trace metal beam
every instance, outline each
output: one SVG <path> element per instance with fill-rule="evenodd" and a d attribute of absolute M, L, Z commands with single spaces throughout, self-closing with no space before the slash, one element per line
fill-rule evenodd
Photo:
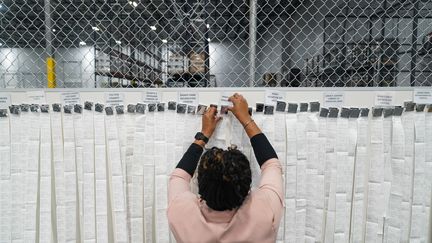
<path fill-rule="evenodd" d="M 256 26 L 257 14 L 257 0 L 250 0 L 249 19 L 249 60 L 250 64 L 249 69 L 249 86 L 251 87 L 255 86 L 255 73 L 256 69 L 255 65 L 256 55 L 256 30 L 257 24 Z"/>

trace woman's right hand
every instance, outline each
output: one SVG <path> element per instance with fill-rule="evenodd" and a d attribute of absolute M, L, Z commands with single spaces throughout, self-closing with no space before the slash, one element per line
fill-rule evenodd
<path fill-rule="evenodd" d="M 228 108 L 235 116 L 240 122 L 243 125 L 251 120 L 251 116 L 249 114 L 248 108 L 248 104 L 245 98 L 241 95 L 237 93 L 227 99 L 233 103 L 233 106 Z"/>

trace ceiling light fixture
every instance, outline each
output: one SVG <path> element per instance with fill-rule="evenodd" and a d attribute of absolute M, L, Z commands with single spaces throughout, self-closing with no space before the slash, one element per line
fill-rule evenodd
<path fill-rule="evenodd" d="M 122 42 L 119 40 L 114 41 L 117 42 L 115 43 L 120 45 Z"/>
<path fill-rule="evenodd" d="M 210 28 L 210 24 L 206 24 L 206 27 L 209 28 Z"/>
<path fill-rule="evenodd" d="M 92 29 L 95 31 L 100 31 L 100 30 L 97 26 L 93 26 Z"/>
<path fill-rule="evenodd" d="M 135 1 L 130 1 L 128 2 L 131 6 L 136 7 L 138 6 L 138 3 Z"/>
<path fill-rule="evenodd" d="M 3 43 L 0 43 L 0 47 L 3 46 Z"/>
<path fill-rule="evenodd" d="M 81 46 L 85 46 L 86 44 L 86 42 L 82 41 L 80 41 L 79 44 Z"/>
<path fill-rule="evenodd" d="M 209 38 L 207 38 L 207 41 L 210 42 L 212 40 Z"/>
<path fill-rule="evenodd" d="M 54 28 L 53 27 L 52 32 L 56 32 L 56 29 Z"/>
<path fill-rule="evenodd" d="M 165 43 L 169 42 L 165 39 L 162 39 L 163 44 L 164 43 Z"/>
<path fill-rule="evenodd" d="M 150 26 L 150 29 L 154 31 L 157 29 L 156 26 Z"/>

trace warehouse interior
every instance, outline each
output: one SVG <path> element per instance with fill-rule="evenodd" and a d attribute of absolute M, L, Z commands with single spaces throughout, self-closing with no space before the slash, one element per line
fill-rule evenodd
<path fill-rule="evenodd" d="M 251 8 L 249 1 L 183 0 L 178 1 L 144 0 L 140 1 L 112 0 L 104 1 L 74 0 L 18 1 L 6 0 L 1 2 L 0 59 L 0 88 L 36 88 L 47 87 L 46 76 L 46 57 L 53 57 L 56 63 L 56 87 L 230 87 L 253 86 L 321 87 L 404 86 L 430 86 L 432 82 L 431 73 L 432 3 L 428 1 L 369 0 L 353 1 L 289 1 L 285 0 L 259 1 Z"/>

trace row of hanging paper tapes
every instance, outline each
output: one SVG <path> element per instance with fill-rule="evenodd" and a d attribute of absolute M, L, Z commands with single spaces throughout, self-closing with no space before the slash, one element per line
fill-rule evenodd
<path fill-rule="evenodd" d="M 142 104 L 112 107 L 86 102 L 84 106 L 38 105 L 12 105 L 9 110 L 0 110 L 0 242 L 175 242 L 170 234 L 166 215 L 167 203 L 167 181 L 171 172 L 199 130 L 204 106 L 195 107 L 169 102 L 165 110 L 165 104 Z M 295 104 L 277 103 L 276 107 L 257 104 L 253 114 L 254 119 L 271 141 L 283 165 L 285 185 L 285 213 L 280 225 L 277 240 L 283 242 L 427 242 L 431 224 L 430 216 L 432 184 L 432 106 L 418 105 L 406 102 L 405 107 L 364 109 L 350 108 L 320 108 L 318 102 Z M 256 187 L 260 172 L 248 139 L 240 123 L 229 114 L 222 114 L 223 118 L 208 146 L 227 147 L 233 143 L 250 158 L 253 177 L 252 187 Z M 196 191 L 196 179 L 191 185 Z"/>

